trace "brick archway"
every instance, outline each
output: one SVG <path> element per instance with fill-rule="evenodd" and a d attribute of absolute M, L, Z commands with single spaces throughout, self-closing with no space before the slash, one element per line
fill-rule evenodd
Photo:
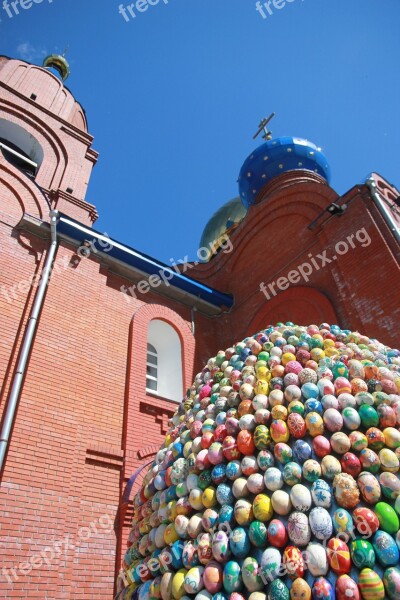
<path fill-rule="evenodd" d="M 271 324 L 290 321 L 300 325 L 308 325 L 314 323 L 318 325 L 323 322 L 327 322 L 330 324 L 339 322 L 334 308 L 327 296 L 320 291 L 311 287 L 300 286 L 291 288 L 282 292 L 264 304 L 250 324 L 247 334 L 251 335 Z"/>

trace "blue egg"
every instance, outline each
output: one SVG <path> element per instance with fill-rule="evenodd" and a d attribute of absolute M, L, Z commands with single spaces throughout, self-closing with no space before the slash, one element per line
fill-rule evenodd
<path fill-rule="evenodd" d="M 217 486 L 216 492 L 216 496 L 218 503 L 222 505 L 225 504 L 232 504 L 235 500 L 230 485 L 229 485 L 225 483 L 222 483 Z"/>
<path fill-rule="evenodd" d="M 315 412 L 322 416 L 323 414 L 323 408 L 321 402 L 315 398 L 311 398 L 306 401 L 304 405 L 305 407 L 305 415 L 306 415 L 311 412 Z M 303 390 L 304 385 L 301 389 L 303 392 Z M 309 384 L 304 384 L 307 385 Z"/>
<path fill-rule="evenodd" d="M 226 596 L 219 592 L 218 593 L 212 596 L 212 600 L 228 600 Z"/>
<path fill-rule="evenodd" d="M 237 479 L 241 474 L 242 473 L 241 466 L 239 461 L 230 461 L 226 466 L 226 477 L 228 477 L 228 479 L 233 480 Z"/>
<path fill-rule="evenodd" d="M 226 412 L 224 411 L 222 411 L 216 415 L 215 421 L 217 426 L 219 425 L 223 425 L 225 423 L 226 419 Z"/>
<path fill-rule="evenodd" d="M 297 462 L 303 463 L 311 457 L 312 453 L 312 449 L 310 445 L 305 441 L 300 439 L 296 441 L 293 447 L 293 455 Z"/>
<path fill-rule="evenodd" d="M 234 510 L 233 506 L 226 504 L 222 506 L 219 512 L 219 521 L 220 525 L 225 523 L 230 524 L 233 522 L 234 516 Z"/>
<path fill-rule="evenodd" d="M 183 456 L 183 444 L 178 441 L 175 441 L 172 448 L 172 453 L 175 459 Z"/>
<path fill-rule="evenodd" d="M 393 537 L 388 533 L 382 530 L 378 530 L 375 534 L 372 540 L 372 544 L 379 562 L 384 567 L 397 566 L 399 562 L 400 556 L 399 550 Z"/>
<path fill-rule="evenodd" d="M 176 571 L 182 568 L 183 567 L 183 563 L 182 559 L 183 551 L 184 544 L 182 540 L 177 540 L 172 544 L 171 549 L 170 555 L 172 560 L 171 565 Z"/>
<path fill-rule="evenodd" d="M 211 476 L 212 482 L 216 485 L 218 485 L 224 482 L 226 478 L 226 469 L 227 471 L 226 464 L 222 463 L 217 465 L 212 469 Z"/>
<path fill-rule="evenodd" d="M 250 550 L 250 541 L 248 531 L 242 527 L 238 527 L 233 530 L 230 536 L 229 546 L 233 555 L 238 558 L 245 558 L 248 554 Z"/>

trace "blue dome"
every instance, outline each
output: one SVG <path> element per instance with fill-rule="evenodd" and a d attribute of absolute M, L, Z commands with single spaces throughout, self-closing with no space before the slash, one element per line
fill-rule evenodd
<path fill-rule="evenodd" d="M 305 139 L 290 137 L 281 137 L 268 141 L 257 148 L 245 161 L 241 169 L 238 179 L 240 198 L 246 208 L 256 203 L 257 196 L 267 183 L 280 174 L 295 170 L 307 170 L 318 174 L 329 183 L 330 177 L 330 170 L 326 157 L 317 146 Z"/>

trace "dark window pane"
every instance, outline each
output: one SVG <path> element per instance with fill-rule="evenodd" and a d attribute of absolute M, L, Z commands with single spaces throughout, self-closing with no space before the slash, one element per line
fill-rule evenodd
<path fill-rule="evenodd" d="M 147 375 L 149 375 L 155 378 L 157 378 L 157 368 L 153 367 L 148 365 L 147 368 Z"/>
<path fill-rule="evenodd" d="M 154 390 L 152 391 L 157 391 L 157 381 L 152 379 L 147 379 L 146 385 L 147 389 Z"/>

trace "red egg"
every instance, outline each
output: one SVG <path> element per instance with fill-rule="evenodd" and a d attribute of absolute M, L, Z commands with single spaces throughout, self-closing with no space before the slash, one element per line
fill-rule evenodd
<path fill-rule="evenodd" d="M 210 447 L 214 440 L 214 436 L 212 431 L 205 431 L 201 439 L 201 446 L 203 449 L 207 449 Z"/>
<path fill-rule="evenodd" d="M 267 533 L 268 540 L 271 545 L 278 548 L 282 548 L 287 545 L 288 540 L 288 536 L 287 531 L 283 522 L 277 519 L 273 519 L 269 524 L 268 528 Z"/>
<path fill-rule="evenodd" d="M 317 457 L 322 458 L 332 452 L 329 440 L 323 436 L 322 435 L 318 435 L 313 439 L 312 443 L 314 451 L 317 456 Z"/>
<path fill-rule="evenodd" d="M 338 538 L 331 538 L 327 545 L 327 555 L 330 567 L 335 573 L 339 575 L 349 573 L 351 569 L 351 561 L 349 548 L 345 542 Z"/>
<path fill-rule="evenodd" d="M 223 442 L 223 441 L 227 435 L 227 430 L 226 425 L 222 424 L 218 426 L 217 427 L 214 432 L 214 440 L 217 442 Z"/>
<path fill-rule="evenodd" d="M 379 522 L 378 518 L 374 512 L 370 509 L 366 507 L 359 507 L 354 510 L 352 515 L 355 526 L 358 532 L 362 535 L 367 537 L 371 537 L 379 528 Z"/>
<path fill-rule="evenodd" d="M 305 570 L 305 566 L 303 556 L 301 551 L 298 547 L 294 546 L 287 546 L 283 553 L 283 558 L 282 562 L 286 569 L 288 576 L 293 580 L 297 578 L 302 578 Z"/>
<path fill-rule="evenodd" d="M 351 385 L 348 379 L 344 377 L 338 377 L 334 382 L 335 389 L 336 391 L 336 395 L 338 396 L 343 393 L 351 393 Z"/>
<path fill-rule="evenodd" d="M 225 458 L 229 461 L 234 460 L 240 458 L 240 452 L 237 445 L 236 440 L 233 436 L 226 436 L 223 442 L 223 454 Z"/>
<path fill-rule="evenodd" d="M 255 450 L 255 446 L 251 432 L 247 430 L 241 430 L 237 437 L 237 447 L 240 452 L 245 455 L 250 455 L 254 454 Z"/>
<path fill-rule="evenodd" d="M 301 415 L 294 412 L 289 415 L 287 422 L 289 429 L 290 434 L 297 439 L 303 438 L 306 434 L 306 426 L 305 421 Z"/>
<path fill-rule="evenodd" d="M 381 428 L 384 429 L 388 427 L 396 427 L 396 414 L 392 407 L 386 404 L 380 404 L 376 409 L 378 413 L 379 417 L 379 423 Z"/>
<path fill-rule="evenodd" d="M 356 583 L 352 578 L 347 575 L 342 575 L 337 579 L 335 588 L 336 596 L 336 600 L 360 600 L 360 594 L 359 589 Z"/>
<path fill-rule="evenodd" d="M 357 456 L 350 452 L 346 452 L 343 456 L 341 460 L 342 471 L 353 476 L 355 479 L 359 475 L 362 469 L 361 464 Z"/>

